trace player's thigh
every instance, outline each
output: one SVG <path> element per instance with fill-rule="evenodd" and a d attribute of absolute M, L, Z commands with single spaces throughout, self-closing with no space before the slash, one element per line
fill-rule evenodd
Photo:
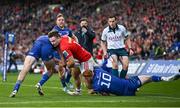
<path fill-rule="evenodd" d="M 23 68 L 20 72 L 18 76 L 18 80 L 22 80 L 23 81 L 26 75 L 29 71 L 32 66 L 36 60 L 36 58 L 32 56 L 29 56 L 29 55 L 25 57 L 25 59 L 24 63 Z"/>
<path fill-rule="evenodd" d="M 25 57 L 25 59 L 23 69 L 28 70 L 31 68 L 34 63 L 35 63 L 36 59 L 35 57 L 31 56 L 30 57 L 29 55 Z"/>
<path fill-rule="evenodd" d="M 85 72 L 83 71 L 89 71 L 87 70 L 93 71 L 94 67 L 96 64 L 93 58 L 91 57 L 88 61 L 84 62 L 81 63 L 81 73 Z"/>
<path fill-rule="evenodd" d="M 122 66 L 128 67 L 129 61 L 128 56 L 120 56 L 119 59 L 122 64 Z"/>
<path fill-rule="evenodd" d="M 119 67 L 118 66 L 118 56 L 114 54 L 112 54 L 109 58 L 112 63 L 112 67 L 115 68 Z"/>
<path fill-rule="evenodd" d="M 53 59 L 47 61 L 43 61 L 49 73 L 50 72 L 54 72 L 55 70 L 55 63 Z"/>

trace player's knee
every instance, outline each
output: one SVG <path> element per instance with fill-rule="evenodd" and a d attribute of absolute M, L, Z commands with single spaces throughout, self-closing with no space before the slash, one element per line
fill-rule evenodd
<path fill-rule="evenodd" d="M 123 64 L 122 65 L 123 70 L 124 69 L 128 69 L 128 65 L 129 64 L 125 63 Z"/>
<path fill-rule="evenodd" d="M 118 69 L 118 65 L 117 64 L 113 64 L 115 65 L 112 65 L 113 70 L 114 69 Z"/>

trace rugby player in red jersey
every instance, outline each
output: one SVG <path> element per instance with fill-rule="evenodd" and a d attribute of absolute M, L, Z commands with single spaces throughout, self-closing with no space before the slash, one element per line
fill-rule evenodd
<path fill-rule="evenodd" d="M 76 59 L 81 63 L 82 67 L 82 72 L 89 71 L 93 71 L 93 66 L 94 68 L 95 63 L 92 57 L 92 55 L 81 46 L 73 39 L 67 36 L 63 36 L 62 38 L 58 32 L 58 31 L 53 30 L 48 33 L 48 35 L 49 39 L 52 45 L 56 45 L 59 44 L 59 46 L 58 50 L 60 50 L 62 52 L 66 62 L 66 64 L 69 68 L 73 69 L 72 73 L 71 73 L 75 80 L 76 87 L 77 87 L 75 91 L 75 95 L 77 95 L 81 94 L 81 89 L 80 91 L 81 83 L 80 77 L 79 75 L 80 71 L 79 68 L 75 68 L 75 59 Z"/>

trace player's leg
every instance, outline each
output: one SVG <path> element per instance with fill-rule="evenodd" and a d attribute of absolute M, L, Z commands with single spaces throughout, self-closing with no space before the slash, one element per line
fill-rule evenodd
<path fill-rule="evenodd" d="M 115 76 L 119 77 L 118 66 L 118 59 L 117 55 L 114 54 L 110 56 L 110 59 L 113 59 L 111 60 L 112 64 L 112 74 Z"/>
<path fill-rule="evenodd" d="M 126 49 L 124 48 L 119 49 L 117 50 L 117 54 L 122 65 L 122 69 L 120 73 L 120 77 L 123 78 L 125 78 L 127 74 L 128 69 L 129 61 L 128 57 L 129 55 Z"/>
<path fill-rule="evenodd" d="M 125 78 L 127 74 L 129 62 L 128 56 L 122 56 L 120 57 L 119 58 L 119 59 L 122 65 L 122 69 L 120 73 L 120 78 Z"/>
<path fill-rule="evenodd" d="M 44 61 L 45 67 L 45 71 L 44 71 L 40 81 L 36 84 L 36 87 L 38 91 L 39 95 L 43 96 L 44 94 L 42 88 L 42 87 L 48 80 L 52 75 L 54 71 L 55 73 L 55 63 L 53 59 L 52 59 L 48 61 Z"/>
<path fill-rule="evenodd" d="M 81 72 L 79 67 L 72 67 L 71 69 L 71 73 L 74 79 L 76 87 L 75 93 L 76 95 L 80 95 L 81 93 L 81 80 L 80 76 Z"/>
<path fill-rule="evenodd" d="M 21 84 L 25 78 L 31 67 L 36 60 L 35 57 L 31 56 L 26 56 L 24 63 L 23 69 L 21 70 L 18 76 L 17 81 L 14 87 L 13 91 L 10 96 L 11 97 L 15 97 L 15 96 L 19 89 Z"/>
<path fill-rule="evenodd" d="M 67 86 L 68 83 L 70 83 L 71 73 L 70 75 L 70 70 L 69 69 L 64 67 L 60 65 L 59 64 L 58 70 L 58 74 L 61 81 L 62 87 L 63 85 L 63 90 L 64 92 L 68 92 L 69 90 Z"/>
<path fill-rule="evenodd" d="M 93 74 L 92 73 L 94 69 L 94 66 L 98 66 L 97 65 L 93 58 L 91 57 L 88 61 L 81 63 L 82 70 L 81 70 L 83 75 L 86 75 L 86 72 L 88 74 L 89 73 Z M 79 95 L 80 91 L 76 90 L 75 93 L 75 95 Z M 84 80 L 85 82 L 85 86 L 87 82 L 85 78 Z M 80 76 L 81 74 L 80 73 L 80 69 L 78 73 Z M 83 76 L 81 79 L 82 81 Z"/>
<path fill-rule="evenodd" d="M 180 78 L 180 74 L 179 73 L 168 77 L 157 76 L 153 75 L 155 76 L 150 76 L 144 75 L 138 76 L 139 80 L 141 81 L 141 85 L 148 84 L 146 83 L 154 82 L 167 81 L 171 81 L 176 80 Z"/>

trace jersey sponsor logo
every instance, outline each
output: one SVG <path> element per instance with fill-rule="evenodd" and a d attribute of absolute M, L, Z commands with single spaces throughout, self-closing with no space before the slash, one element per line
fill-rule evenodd
<path fill-rule="evenodd" d="M 114 36 L 112 37 L 108 37 L 109 40 L 113 41 L 117 41 L 121 40 L 121 36 Z"/>

